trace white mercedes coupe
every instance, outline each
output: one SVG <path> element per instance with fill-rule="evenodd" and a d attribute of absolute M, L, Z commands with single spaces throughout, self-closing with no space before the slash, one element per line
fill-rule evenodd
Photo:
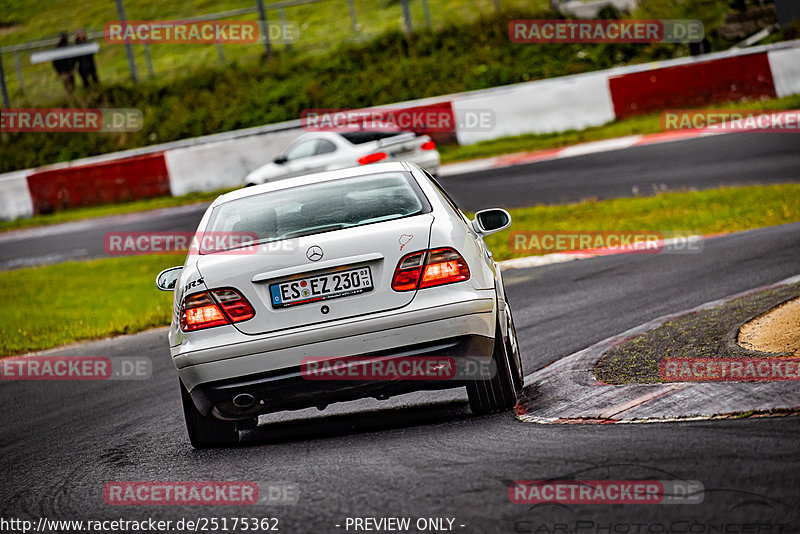
<path fill-rule="evenodd" d="M 395 161 L 308 175 L 230 192 L 217 198 L 204 214 L 185 264 L 160 272 L 155 283 L 160 289 L 175 292 L 172 322 L 168 337 L 171 355 L 179 375 L 186 424 L 191 444 L 197 448 L 224 446 L 238 443 L 239 431 L 256 426 L 260 414 L 312 407 L 323 409 L 330 403 L 372 397 L 379 399 L 423 389 L 466 388 L 472 413 L 482 414 L 511 409 L 523 384 L 521 357 L 500 271 L 482 237 L 510 226 L 510 215 L 502 209 L 483 210 L 470 221 L 431 175 L 413 163 Z M 450 358 L 488 362 L 492 372 L 461 373 L 437 378 L 415 375 L 409 379 L 359 375 L 308 377 L 308 359 L 330 359 L 340 362 L 394 361 Z"/>

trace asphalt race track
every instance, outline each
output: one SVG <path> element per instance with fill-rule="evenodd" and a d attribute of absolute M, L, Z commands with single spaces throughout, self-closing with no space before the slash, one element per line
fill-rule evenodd
<path fill-rule="evenodd" d="M 175 372 L 167 354 L 165 329 L 65 348 L 59 354 L 148 356 L 153 362 L 153 378 L 144 381 L 0 382 L 3 422 L 0 426 L 1 517 L 84 519 L 171 519 L 207 517 L 277 517 L 281 532 L 344 532 L 347 517 L 452 518 L 454 531 L 495 533 L 800 532 L 800 417 L 787 417 L 623 425 L 540 425 L 520 423 L 511 413 L 473 418 L 461 390 L 409 395 L 382 402 L 369 400 L 262 418 L 262 426 L 246 435 L 243 447 L 195 452 L 186 439 Z M 800 264 L 800 222 L 707 240 L 701 253 L 613 256 L 505 272 L 527 374 L 604 338 L 663 315 L 796 275 Z M 297 505 L 228 507 L 110 506 L 103 501 L 103 485 L 113 481 L 186 481 L 190 480 L 230 480 L 287 483 L 300 488 Z M 509 502 L 509 481 L 554 478 L 577 480 L 698 480 L 705 488 L 703 503 L 675 505 L 528 505 Z M 659 161 L 642 161 L 640 184 L 671 173 L 676 184 L 697 173 L 699 186 L 746 179 L 730 174 L 735 163 L 718 156 L 723 171 L 713 174 L 680 152 L 688 146 L 672 143 L 645 149 L 671 155 L 672 171 Z M 620 179 L 592 156 L 593 168 L 564 177 L 566 193 L 576 198 L 592 195 L 592 176 Z M 764 170 L 753 181 L 798 180 L 798 155 L 779 145 L 772 170 L 785 169 L 784 175 L 769 180 Z M 528 172 L 530 188 L 535 191 L 542 165 L 511 168 L 497 180 L 513 184 L 516 176 Z M 763 151 L 771 136 L 755 133 L 753 152 Z M 725 136 L 744 153 L 747 137 Z M 619 152 L 606 155 L 610 166 L 627 158 Z M 580 158 L 563 162 L 567 169 L 579 169 Z M 468 195 L 451 183 L 446 185 L 459 195 Z M 794 158 L 793 174 L 784 166 Z"/>
<path fill-rule="evenodd" d="M 490 207 L 517 207 L 545 203 L 551 204 L 578 201 L 589 197 L 608 198 L 631 196 L 635 186 L 641 195 L 653 194 L 654 187 L 672 190 L 684 188 L 706 189 L 724 185 L 782 183 L 800 180 L 800 138 L 791 134 L 738 133 L 644 146 L 571 158 L 526 164 L 440 178 L 442 183 L 463 209 L 473 211 Z M 119 231 L 194 231 L 207 205 L 201 204 L 62 225 L 56 228 L 33 228 L 0 235 L 0 271 L 40 264 L 56 263 L 70 259 L 82 259 L 106 256 L 103 246 L 104 233 Z"/>
<path fill-rule="evenodd" d="M 652 194 L 655 188 L 665 186 L 669 191 L 684 188 L 706 189 L 728 185 L 782 183 L 800 180 L 800 137 L 784 134 L 738 133 L 641 146 L 620 150 L 467 174 L 443 178 L 443 184 L 467 210 L 475 210 L 494 205 L 512 207 L 573 202 L 590 197 L 601 199 L 632 196 L 633 186 L 637 188 L 640 195 Z"/>
<path fill-rule="evenodd" d="M 0 382 L 0 398 L 6 410 L 0 430 L 3 516 L 83 519 L 252 515 L 279 517 L 283 532 L 333 532 L 349 516 L 455 517 L 463 532 L 526 532 L 532 525 L 582 521 L 625 523 L 690 520 L 709 525 L 740 522 L 783 523 L 798 519 L 800 421 L 799 417 L 637 425 L 535 425 L 518 422 L 510 413 L 484 417 L 469 416 L 465 394 L 458 392 L 407 395 L 387 402 L 365 401 L 265 418 L 276 422 L 250 433 L 243 448 L 196 452 L 185 437 L 176 377 L 166 351 L 164 329 L 75 347 L 62 352 L 75 355 L 143 355 L 153 359 L 153 379 L 135 382 Z M 800 223 L 712 239 L 700 255 L 614 256 L 506 273 L 527 373 L 616 332 L 659 316 L 794 275 L 800 262 Z M 707 488 L 703 504 L 546 507 L 511 504 L 507 494 L 508 480 L 552 477 L 587 479 L 697 479 Z M 300 502 L 295 506 L 235 508 L 108 506 L 102 497 L 104 483 L 122 480 L 244 480 L 289 482 L 300 486 Z"/>

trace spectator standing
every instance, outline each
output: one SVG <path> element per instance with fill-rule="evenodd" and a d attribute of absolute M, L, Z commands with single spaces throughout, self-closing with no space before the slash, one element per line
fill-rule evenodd
<path fill-rule="evenodd" d="M 88 89 L 92 85 L 96 85 L 99 83 L 94 58 L 94 54 L 90 53 L 82 56 L 77 57 L 78 71 L 83 82 L 84 87 Z M 76 36 L 75 41 L 76 45 L 86 44 L 88 42 L 87 35 L 84 31 L 79 31 Z"/>
<path fill-rule="evenodd" d="M 53 65 L 58 75 L 62 81 L 68 93 L 72 94 L 75 86 L 74 71 L 76 62 L 74 58 L 62 58 L 53 61 Z M 60 48 L 69 46 L 68 34 L 66 32 L 62 32 L 56 48 Z"/>

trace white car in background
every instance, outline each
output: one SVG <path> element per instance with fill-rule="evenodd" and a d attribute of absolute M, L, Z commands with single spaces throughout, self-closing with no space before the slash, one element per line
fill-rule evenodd
<path fill-rule="evenodd" d="M 408 161 L 419 165 L 434 176 L 438 174 L 440 156 L 434 142 L 428 135 L 419 136 L 411 132 L 393 131 L 356 131 L 352 132 L 320 132 L 306 133 L 291 143 L 281 156 L 276 157 L 274 161 L 252 171 L 246 176 L 244 182 L 245 186 L 259 185 L 272 181 L 317 172 L 340 169 L 379 162 Z"/>
<path fill-rule="evenodd" d="M 244 232 L 257 236 L 257 246 L 249 253 L 238 253 L 238 248 L 190 251 L 184 265 L 161 271 L 155 284 L 162 290 L 175 290 L 172 322 L 168 337 L 172 359 L 178 371 L 187 430 L 194 447 L 224 446 L 238 442 L 238 431 L 256 426 L 259 414 L 311 407 L 322 409 L 330 403 L 369 397 L 380 399 L 416 390 L 466 387 L 472 412 L 481 414 L 512 408 L 523 383 L 521 361 L 512 316 L 505 294 L 501 274 L 482 238 L 510 226 L 510 215 L 503 209 L 483 210 L 470 221 L 428 172 L 405 161 L 318 173 L 234 191 L 218 197 L 206 211 L 197 229 L 197 236 Z M 302 371 L 305 360 L 316 357 L 385 359 L 422 358 L 482 359 L 495 369 L 490 375 L 465 375 L 456 380 L 308 380 Z"/>

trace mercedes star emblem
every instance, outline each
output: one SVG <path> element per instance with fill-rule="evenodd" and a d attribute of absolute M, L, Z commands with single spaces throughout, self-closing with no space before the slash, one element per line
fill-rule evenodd
<path fill-rule="evenodd" d="M 306 255 L 308 259 L 312 261 L 316 261 L 320 260 L 323 256 L 323 251 L 321 247 L 317 245 L 310 247 L 307 251 Z"/>

